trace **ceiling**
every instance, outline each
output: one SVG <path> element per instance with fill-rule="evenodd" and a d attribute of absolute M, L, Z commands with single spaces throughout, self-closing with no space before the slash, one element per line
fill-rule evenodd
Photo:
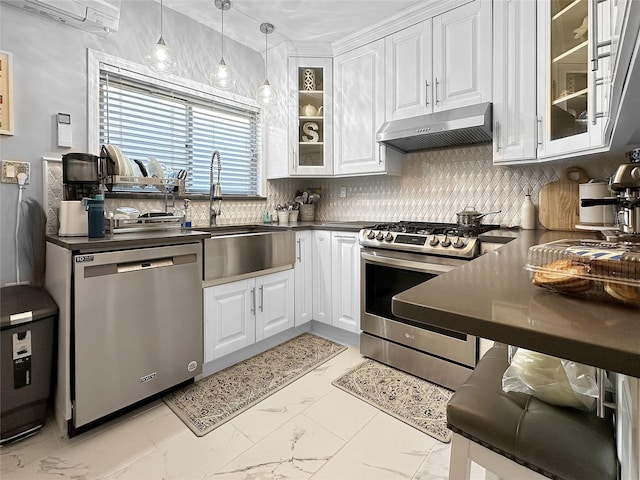
<path fill-rule="evenodd" d="M 231 0 L 231 9 L 224 12 L 224 35 L 262 53 L 265 48 L 265 35 L 260 32 L 259 25 L 264 22 L 272 23 L 275 29 L 268 39 L 269 49 L 285 41 L 298 42 L 331 42 L 340 39 L 361 28 L 378 22 L 403 9 L 425 0 L 270 0 Z M 163 0 L 164 7 L 174 10 L 215 30 L 220 31 L 222 11 L 214 6 L 214 0 Z"/>

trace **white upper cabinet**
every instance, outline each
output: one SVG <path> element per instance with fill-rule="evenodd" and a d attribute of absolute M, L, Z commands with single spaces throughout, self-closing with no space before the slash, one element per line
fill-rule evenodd
<path fill-rule="evenodd" d="M 312 176 L 326 176 L 333 174 L 333 131 L 332 122 L 333 114 L 332 109 L 333 79 L 331 58 L 309 58 L 289 57 L 289 74 L 291 97 L 289 126 L 291 175 Z"/>
<path fill-rule="evenodd" d="M 386 120 L 393 120 L 490 101 L 492 96 L 492 81 L 491 56 L 492 34 L 491 2 L 477 0 L 388 36 L 385 40 L 386 48 Z"/>
<path fill-rule="evenodd" d="M 493 77 L 493 160 L 495 164 L 512 163 L 535 160 L 537 155 L 536 134 L 537 123 L 536 110 L 536 32 L 535 27 L 536 3 L 518 0 L 494 0 L 493 15 L 494 42 L 493 53 L 494 70 Z"/>
<path fill-rule="evenodd" d="M 538 37 L 538 79 L 537 83 L 538 105 L 538 158 L 545 159 L 561 158 L 587 152 L 604 146 L 606 142 L 604 134 L 608 113 L 611 81 L 610 60 L 607 56 L 610 52 L 610 34 L 611 0 L 549 0 L 537 3 Z"/>
<path fill-rule="evenodd" d="M 384 60 L 384 38 L 335 57 L 334 62 L 335 75 L 334 90 L 335 94 L 334 129 L 335 136 L 334 159 L 334 174 L 339 175 L 356 175 L 382 173 L 400 173 L 402 154 L 378 144 L 375 139 L 376 133 L 385 121 Z"/>

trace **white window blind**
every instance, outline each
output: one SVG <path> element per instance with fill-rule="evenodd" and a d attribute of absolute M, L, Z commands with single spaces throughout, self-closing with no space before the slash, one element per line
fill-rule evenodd
<path fill-rule="evenodd" d="M 145 165 L 151 156 L 173 170 L 185 169 L 188 173 L 185 183 L 187 193 L 210 193 L 210 161 L 214 150 L 220 150 L 222 161 L 221 183 L 223 195 L 258 196 L 260 184 L 259 155 L 260 120 L 257 111 L 230 100 L 226 102 L 205 93 L 179 91 L 170 85 L 164 86 L 154 78 L 154 83 L 148 83 L 121 72 L 101 65 L 100 73 L 99 122 L 100 143 L 117 144 L 130 160 L 138 159 Z M 218 172 L 214 168 L 214 179 Z"/>

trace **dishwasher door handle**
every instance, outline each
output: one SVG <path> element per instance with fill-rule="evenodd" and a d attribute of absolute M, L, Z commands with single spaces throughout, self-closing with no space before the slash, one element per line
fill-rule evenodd
<path fill-rule="evenodd" d="M 174 262 L 173 257 L 164 258 L 123 263 L 117 265 L 117 273 L 122 273 L 136 271 L 146 270 L 156 268 L 166 267 L 173 266 Z"/>

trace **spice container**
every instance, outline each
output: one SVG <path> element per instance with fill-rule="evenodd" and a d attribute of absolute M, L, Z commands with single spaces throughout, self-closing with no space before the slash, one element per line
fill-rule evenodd
<path fill-rule="evenodd" d="M 532 272 L 532 284 L 565 294 L 610 300 L 629 305 L 640 306 L 640 243 L 627 243 L 592 240 L 569 240 L 565 239 L 529 247 L 526 269 Z"/>

